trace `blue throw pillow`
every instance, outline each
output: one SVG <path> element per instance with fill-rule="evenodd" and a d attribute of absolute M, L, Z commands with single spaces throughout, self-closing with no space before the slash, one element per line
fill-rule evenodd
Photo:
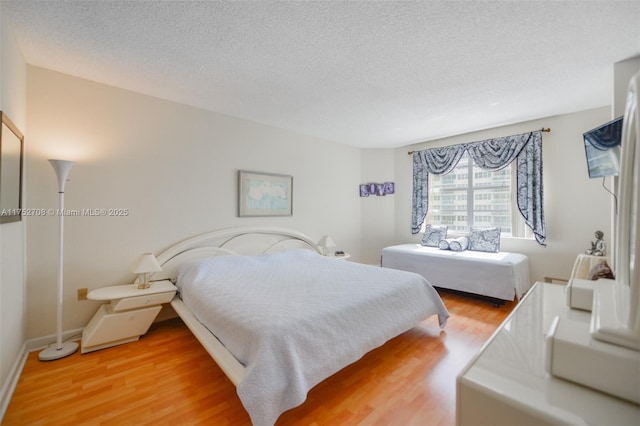
<path fill-rule="evenodd" d="M 471 227 L 468 238 L 469 240 L 469 250 L 487 252 L 500 252 L 500 239 L 501 227 Z"/>
<path fill-rule="evenodd" d="M 469 241 L 468 237 L 463 236 L 455 239 L 449 243 L 449 248 L 453 251 L 463 251 L 467 249 L 469 245 Z"/>
<path fill-rule="evenodd" d="M 444 250 L 449 250 L 450 248 L 450 243 L 455 240 L 452 238 L 448 238 L 450 239 L 442 239 L 438 245 L 439 249 Z"/>
<path fill-rule="evenodd" d="M 426 226 L 424 235 L 421 242 L 422 246 L 439 247 L 440 241 L 446 238 L 447 229 L 446 225 L 435 226 L 428 224 Z"/>

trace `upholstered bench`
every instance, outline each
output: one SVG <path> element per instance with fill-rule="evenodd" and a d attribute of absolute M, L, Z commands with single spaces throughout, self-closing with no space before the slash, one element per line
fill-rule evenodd
<path fill-rule="evenodd" d="M 454 290 L 502 300 L 512 300 L 521 298 L 531 286 L 529 278 L 529 260 L 527 256 L 519 253 L 500 252 L 494 253 L 467 250 L 461 251 L 440 250 L 436 247 L 430 247 L 419 244 L 404 244 L 383 248 L 381 266 L 391 268 L 415 272 L 423 276 L 435 287 Z"/>

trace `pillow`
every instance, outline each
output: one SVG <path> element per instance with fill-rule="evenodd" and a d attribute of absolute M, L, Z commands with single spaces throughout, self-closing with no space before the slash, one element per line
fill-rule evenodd
<path fill-rule="evenodd" d="M 592 267 L 588 274 L 587 279 L 590 280 L 597 280 L 600 278 L 616 279 L 611 269 L 605 260 L 601 261 Z"/>
<path fill-rule="evenodd" d="M 501 227 L 471 227 L 469 235 L 469 250 L 487 252 L 499 252 L 500 248 L 500 237 Z"/>
<path fill-rule="evenodd" d="M 469 244 L 469 240 L 468 237 L 463 236 L 455 239 L 449 243 L 449 248 L 453 251 L 463 251 L 467 249 Z"/>
<path fill-rule="evenodd" d="M 438 245 L 439 249 L 444 250 L 449 250 L 450 248 L 450 243 L 455 240 L 452 238 L 448 238 L 450 239 L 442 239 Z"/>
<path fill-rule="evenodd" d="M 426 227 L 421 243 L 424 246 L 438 247 L 441 240 L 446 238 L 447 229 L 447 225 L 437 226 L 433 226 L 429 224 Z"/>

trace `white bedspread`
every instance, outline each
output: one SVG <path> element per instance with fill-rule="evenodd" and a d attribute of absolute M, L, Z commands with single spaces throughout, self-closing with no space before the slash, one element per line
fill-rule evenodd
<path fill-rule="evenodd" d="M 439 316 L 439 324 L 443 328 L 449 314 L 438 294 L 422 276 L 413 273 L 330 259 L 307 250 L 301 249 L 260 256 L 218 256 L 185 265 L 179 271 L 177 285 L 184 303 L 245 367 L 245 375 L 237 387 L 237 392 L 254 425 L 273 425 L 282 412 L 304 403 L 308 391 L 318 383 L 392 338 L 410 329 L 425 318 L 435 314 Z"/>
<path fill-rule="evenodd" d="M 490 253 L 466 250 L 458 252 L 447 250 L 441 250 L 436 247 L 426 247 L 419 244 L 403 244 L 384 248 L 382 252 L 382 267 L 391 268 L 419 273 L 427 279 L 433 286 L 482 295 L 505 300 L 513 300 L 515 295 L 519 300 L 531 286 L 529 275 L 529 258 L 523 254 L 506 252 Z"/>

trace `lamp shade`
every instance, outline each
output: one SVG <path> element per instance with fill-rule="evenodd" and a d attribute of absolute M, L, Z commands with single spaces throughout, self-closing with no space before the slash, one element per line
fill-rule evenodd
<path fill-rule="evenodd" d="M 318 246 L 324 249 L 327 249 L 332 248 L 337 246 L 330 236 L 324 236 L 319 240 L 318 245 Z"/>
<path fill-rule="evenodd" d="M 162 270 L 155 256 L 151 253 L 144 253 L 136 258 L 131 267 L 131 272 L 138 274 L 141 274 L 154 272 L 158 272 Z"/>
<path fill-rule="evenodd" d="M 55 172 L 58 179 L 58 187 L 60 193 L 64 193 L 65 185 L 67 178 L 68 174 L 70 170 L 75 163 L 71 161 L 54 159 L 48 159 Z"/>

